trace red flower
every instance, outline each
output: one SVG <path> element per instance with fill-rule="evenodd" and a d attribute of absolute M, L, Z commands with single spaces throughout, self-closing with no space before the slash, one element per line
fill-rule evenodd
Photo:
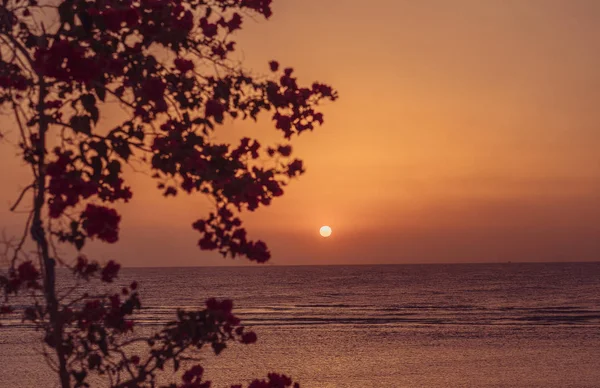
<path fill-rule="evenodd" d="M 0 314 L 8 314 L 13 312 L 13 309 L 9 306 L 1 306 L 0 309 Z"/>
<path fill-rule="evenodd" d="M 118 238 L 120 217 L 114 209 L 88 204 L 81 216 L 83 220 L 83 227 L 89 238 L 97 237 L 101 240 L 111 243 L 117 242 Z"/>
<path fill-rule="evenodd" d="M 200 239 L 198 243 L 199 247 L 203 250 L 214 250 L 218 247 L 216 243 L 212 239 L 212 234 L 208 233 L 205 233 L 204 238 Z"/>
<path fill-rule="evenodd" d="M 313 121 L 317 121 L 318 122 L 322 125 L 324 121 L 323 118 L 323 114 L 321 113 L 315 113 L 313 116 Z"/>
<path fill-rule="evenodd" d="M 192 224 L 193 229 L 200 231 L 200 232 L 204 232 L 206 228 L 206 224 L 204 220 L 199 220 Z"/>
<path fill-rule="evenodd" d="M 120 30 L 122 21 L 123 23 L 122 13 L 112 8 L 105 11 L 101 13 L 105 25 L 108 30 L 112 31 L 116 31 Z"/>
<path fill-rule="evenodd" d="M 216 36 L 218 32 L 218 28 L 217 24 L 211 23 L 208 22 L 206 18 L 202 18 L 200 21 L 200 26 L 204 35 L 209 38 Z"/>
<path fill-rule="evenodd" d="M 27 282 L 31 283 L 36 281 L 40 277 L 40 273 L 35 267 L 31 261 L 27 261 L 20 264 L 17 269 L 18 274 L 18 278 L 23 282 Z"/>
<path fill-rule="evenodd" d="M 126 9 L 123 13 L 123 19 L 128 27 L 132 27 L 136 26 L 139 22 L 140 17 L 140 13 L 138 9 L 134 8 Z"/>
<path fill-rule="evenodd" d="M 290 116 L 284 115 L 282 115 L 278 113 L 277 113 L 273 116 L 276 121 L 276 128 L 283 130 L 286 134 L 290 133 L 291 129 L 292 123 Z"/>
<path fill-rule="evenodd" d="M 75 275 L 85 279 L 89 279 L 89 277 L 94 275 L 100 268 L 98 262 L 89 262 L 86 258 L 82 256 L 78 256 L 77 263 L 73 269 Z"/>
<path fill-rule="evenodd" d="M 242 335 L 241 342 L 245 344 L 251 344 L 256 342 L 257 340 L 257 335 L 253 332 L 247 332 Z"/>
<path fill-rule="evenodd" d="M 218 310 L 220 305 L 218 301 L 214 298 L 209 298 L 211 299 L 207 299 L 205 303 L 208 310 Z"/>
<path fill-rule="evenodd" d="M 175 187 L 169 186 L 165 191 L 163 195 L 166 197 L 171 196 L 176 196 L 177 194 L 177 190 Z"/>
<path fill-rule="evenodd" d="M 193 20 L 193 15 L 188 9 L 181 18 L 175 20 L 175 26 L 179 29 L 186 32 L 191 31 L 194 25 Z"/>
<path fill-rule="evenodd" d="M 182 388 L 210 388 L 211 385 L 210 382 L 201 382 L 204 370 L 200 365 L 196 365 L 188 370 L 183 374 L 182 379 L 185 384 L 180 387 Z"/>
<path fill-rule="evenodd" d="M 220 309 L 225 313 L 231 313 L 233 309 L 233 301 L 229 299 L 224 299 L 221 303 Z"/>
<path fill-rule="evenodd" d="M 230 32 L 232 32 L 241 28 L 242 22 L 242 18 L 237 12 L 233 14 L 233 15 L 229 22 L 227 22 L 227 26 Z"/>
<path fill-rule="evenodd" d="M 260 241 L 254 242 L 248 242 L 245 247 L 245 253 L 249 260 L 255 261 L 259 263 L 263 263 L 269 260 L 271 256 L 266 244 L 262 241 L 258 240 Z"/>
<path fill-rule="evenodd" d="M 88 365 L 90 369 L 92 369 L 96 368 L 102 364 L 102 358 L 99 354 L 95 353 L 92 353 L 88 358 Z"/>
<path fill-rule="evenodd" d="M 180 58 L 178 58 L 174 60 L 174 64 L 176 68 L 180 71 L 184 73 L 188 71 L 192 71 L 194 68 L 194 64 L 192 61 Z"/>
<path fill-rule="evenodd" d="M 292 151 L 292 147 L 290 145 L 286 145 L 284 146 L 279 146 L 278 149 L 279 154 L 280 154 L 285 157 L 289 157 L 290 156 Z"/>
<path fill-rule="evenodd" d="M 304 172 L 303 167 L 303 163 L 301 160 L 297 159 L 288 165 L 288 173 L 287 171 L 288 176 L 293 177 L 300 174 Z"/>
<path fill-rule="evenodd" d="M 242 0 L 240 4 L 242 7 L 246 7 L 255 11 L 259 13 L 268 18 L 272 15 L 272 11 L 270 7 L 272 0 Z"/>
<path fill-rule="evenodd" d="M 158 78 L 151 78 L 146 80 L 144 84 L 142 85 L 142 89 L 143 93 L 147 99 L 151 101 L 155 101 L 164 100 L 164 94 L 166 87 L 164 81 Z"/>
<path fill-rule="evenodd" d="M 205 111 L 205 115 L 208 117 L 222 118 L 225 111 L 225 107 L 218 101 L 214 99 L 213 99 L 206 101 Z"/>
<path fill-rule="evenodd" d="M 111 259 L 104 267 L 101 272 L 101 280 L 105 282 L 110 283 L 117 277 L 121 266 L 117 263 L 112 260 Z"/>

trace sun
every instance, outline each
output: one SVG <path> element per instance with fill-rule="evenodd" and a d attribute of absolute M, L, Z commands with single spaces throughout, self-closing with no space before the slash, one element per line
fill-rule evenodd
<path fill-rule="evenodd" d="M 322 226 L 319 231 L 320 235 L 323 237 L 328 237 L 332 234 L 332 230 L 331 227 L 327 226 Z"/>

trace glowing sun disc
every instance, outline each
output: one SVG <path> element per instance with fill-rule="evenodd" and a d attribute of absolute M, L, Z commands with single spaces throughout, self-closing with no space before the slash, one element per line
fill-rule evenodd
<path fill-rule="evenodd" d="M 322 226 L 319 231 L 319 232 L 322 237 L 329 237 L 332 233 L 332 229 L 328 226 Z"/>

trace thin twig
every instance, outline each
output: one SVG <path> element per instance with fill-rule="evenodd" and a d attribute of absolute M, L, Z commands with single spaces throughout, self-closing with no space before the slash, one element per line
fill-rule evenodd
<path fill-rule="evenodd" d="M 31 189 L 35 187 L 34 186 L 33 184 L 30 184 L 22 190 L 20 194 L 15 203 L 10 209 L 11 212 L 15 211 L 18 206 L 26 193 Z"/>

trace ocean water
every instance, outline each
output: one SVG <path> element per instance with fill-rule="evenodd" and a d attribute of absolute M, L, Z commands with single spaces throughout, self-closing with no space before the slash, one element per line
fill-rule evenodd
<path fill-rule="evenodd" d="M 201 306 L 207 297 L 233 298 L 238 316 L 260 336 L 257 345 L 233 345 L 218 357 L 203 353 L 208 378 L 214 380 L 214 387 L 224 387 L 277 371 L 291 375 L 305 387 L 331 388 L 338 387 L 600 387 L 600 263 L 550 264 L 500 264 L 353 266 L 173 268 L 124 269 L 119 282 L 125 284 L 138 279 L 144 308 L 138 317 L 141 327 L 149 330 L 171 319 L 175 309 Z M 40 357 L 37 335 L 15 321 L 0 329 L 0 388 L 56 387 L 55 378 Z"/>

